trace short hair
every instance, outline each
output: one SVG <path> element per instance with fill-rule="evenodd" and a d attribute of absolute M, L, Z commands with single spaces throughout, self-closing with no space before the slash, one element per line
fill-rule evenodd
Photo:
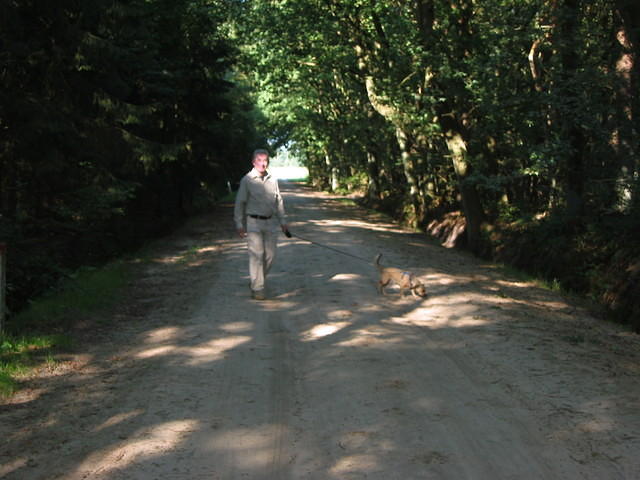
<path fill-rule="evenodd" d="M 256 156 L 264 154 L 265 156 L 266 154 L 268 158 L 270 156 L 269 152 L 265 149 L 257 149 L 253 151 L 251 158 L 252 162 L 255 160 Z"/>

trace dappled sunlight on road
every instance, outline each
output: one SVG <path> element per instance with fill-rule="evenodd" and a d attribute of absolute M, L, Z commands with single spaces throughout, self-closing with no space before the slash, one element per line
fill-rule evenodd
<path fill-rule="evenodd" d="M 108 448 L 94 451 L 77 467 L 76 471 L 79 475 L 86 471 L 91 472 L 96 462 L 100 462 L 103 466 L 99 472 L 92 472 L 104 476 L 126 468 L 132 464 L 142 462 L 155 457 L 159 457 L 177 448 L 191 432 L 197 429 L 199 421 L 192 419 L 185 419 L 166 422 L 142 429 L 134 433 L 131 439 L 122 440 Z"/>
<path fill-rule="evenodd" d="M 355 281 L 362 280 L 367 277 L 362 276 L 364 275 L 356 274 L 337 274 L 330 277 L 329 282 L 342 282 Z"/>
<path fill-rule="evenodd" d="M 251 341 L 253 337 L 247 336 L 235 336 L 216 339 L 197 345 L 189 347 L 184 353 L 192 358 L 186 364 L 197 366 L 195 365 L 207 364 L 211 362 L 223 359 L 227 352 L 234 349 L 243 344 L 246 344 Z"/>
<path fill-rule="evenodd" d="M 337 461 L 336 465 L 330 468 L 329 473 L 339 479 L 353 475 L 365 475 L 369 472 L 374 472 L 380 469 L 379 458 L 376 456 L 368 454 L 354 454 L 352 455 L 347 455 Z"/>
<path fill-rule="evenodd" d="M 232 322 L 223 324 L 219 327 L 221 331 L 237 333 L 242 332 L 248 332 L 254 329 L 255 327 L 251 322 L 243 321 L 236 322 Z"/>
<path fill-rule="evenodd" d="M 114 427 L 121 423 L 130 421 L 136 417 L 144 414 L 144 409 L 137 409 L 135 410 L 116 414 L 106 420 L 101 424 L 95 427 L 94 432 L 99 432 L 106 429 Z"/>
<path fill-rule="evenodd" d="M 399 345 L 405 340 L 402 335 L 399 335 L 379 325 L 374 324 L 366 327 L 355 328 L 349 337 L 344 340 L 336 342 L 335 346 L 346 347 L 370 347 L 374 346 L 381 349 L 392 349 Z"/>
<path fill-rule="evenodd" d="M 145 343 L 150 343 L 165 342 L 173 340 L 179 336 L 182 332 L 182 329 L 174 326 L 169 327 L 163 327 L 153 330 L 149 332 L 144 340 Z"/>
<path fill-rule="evenodd" d="M 266 301 L 261 305 L 261 309 L 268 311 L 276 312 L 281 311 L 284 309 L 291 309 L 299 306 L 298 302 L 294 300 L 287 301 L 278 299 L 278 303 L 270 301 Z"/>
<path fill-rule="evenodd" d="M 167 345 L 163 346 L 150 348 L 136 354 L 136 358 L 144 359 L 167 355 L 175 353 L 179 350 L 176 346 L 172 345 Z"/>
<path fill-rule="evenodd" d="M 301 341 L 306 342 L 316 340 L 323 337 L 334 334 L 339 331 L 351 324 L 350 322 L 332 322 L 313 326 L 310 330 L 301 333 L 300 335 Z"/>
<path fill-rule="evenodd" d="M 322 229 L 326 233 L 340 233 L 353 228 L 365 229 L 369 231 L 386 232 L 392 232 L 397 235 L 410 235 L 413 233 L 406 231 L 395 231 L 398 229 L 392 225 L 377 224 L 365 221 L 351 220 L 337 219 L 335 220 L 312 220 L 308 222 L 310 225 L 314 225 Z"/>
<path fill-rule="evenodd" d="M 183 346 L 173 345 L 164 345 L 143 350 L 135 355 L 137 358 L 144 359 L 169 355 L 185 357 L 189 359 L 185 362 L 190 365 L 199 365 L 224 359 L 226 352 L 251 341 L 253 337 L 247 336 L 230 336 L 211 340 L 206 342 L 195 344 L 188 344 Z"/>
<path fill-rule="evenodd" d="M 0 475 L 7 476 L 15 472 L 28 467 L 29 459 L 28 453 L 23 455 L 16 456 L 0 466 Z"/>

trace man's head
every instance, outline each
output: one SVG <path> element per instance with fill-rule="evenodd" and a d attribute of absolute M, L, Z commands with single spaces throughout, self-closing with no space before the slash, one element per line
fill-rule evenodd
<path fill-rule="evenodd" d="M 253 166 L 261 175 L 265 175 L 269 164 L 269 154 L 267 150 L 262 149 L 258 149 L 253 152 L 252 157 L 252 162 Z"/>

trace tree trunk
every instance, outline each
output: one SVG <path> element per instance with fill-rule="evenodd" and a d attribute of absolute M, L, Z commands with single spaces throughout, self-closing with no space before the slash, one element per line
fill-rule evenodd
<path fill-rule="evenodd" d="M 325 161 L 327 168 L 328 173 L 329 171 L 330 177 L 330 191 L 335 192 L 339 187 L 339 172 L 332 159 L 329 151 L 325 149 Z"/>
<path fill-rule="evenodd" d="M 471 167 L 468 162 L 467 155 L 467 143 L 464 138 L 460 128 L 456 128 L 454 120 L 445 118 L 441 122 L 445 134 L 445 138 L 449 152 L 451 156 L 454 168 L 458 181 L 458 186 L 460 193 L 464 212 L 466 220 L 466 231 L 468 247 L 473 253 L 478 253 L 480 248 L 481 232 L 481 226 L 484 221 L 485 217 L 480 197 L 475 186 L 468 181 L 471 171 Z"/>
<path fill-rule="evenodd" d="M 409 134 L 400 127 L 396 127 L 396 137 L 400 148 L 404 174 L 409 186 L 409 194 L 412 207 L 414 211 L 415 218 L 413 219 L 416 224 L 420 223 L 423 219 L 425 206 L 422 201 L 422 197 L 419 191 L 419 185 L 417 177 L 415 173 L 415 162 L 412 155 L 412 149 L 413 145 Z"/>
<path fill-rule="evenodd" d="M 466 111 L 464 99 L 460 100 L 449 96 L 446 102 L 442 103 L 436 108 L 440 125 L 444 133 L 445 140 L 458 182 L 458 187 L 466 220 L 466 231 L 468 247 L 471 251 L 478 253 L 480 247 L 481 227 L 485 217 L 480 197 L 475 186 L 468 181 L 471 171 L 467 156 L 467 142 L 464 135 L 465 127 L 461 120 L 465 115 L 459 113 Z M 472 11 L 471 2 L 463 0 L 450 4 L 459 12 L 454 31 L 458 37 L 456 58 L 462 58 L 470 55 L 473 41 L 470 25 Z M 431 49 L 433 25 L 435 21 L 434 4 L 433 0 L 419 0 L 416 4 L 416 20 L 418 24 L 424 48 Z M 433 85 L 436 81 L 433 74 L 428 74 L 429 82 L 433 81 L 431 87 L 437 88 Z M 441 88 L 443 94 L 447 97 L 446 88 Z M 457 101 L 462 107 L 455 107 Z"/>
<path fill-rule="evenodd" d="M 371 199 L 381 199 L 381 191 L 379 173 L 379 167 L 380 163 L 377 156 L 377 152 L 367 148 L 367 163 L 368 179 L 367 196 Z"/>
<path fill-rule="evenodd" d="M 435 10 L 433 0 L 417 0 L 415 6 L 415 15 L 422 41 L 424 46 L 428 48 L 433 30 L 433 26 L 435 19 Z"/>
<path fill-rule="evenodd" d="M 583 162 L 584 136 L 582 130 L 571 114 L 571 112 L 558 112 L 557 119 L 565 136 L 570 148 L 562 169 L 561 179 L 564 185 L 564 198 L 567 214 L 572 217 L 582 215 L 584 207 L 584 166 Z M 562 74 L 562 83 L 559 87 L 560 93 L 567 103 L 575 95 L 573 82 L 578 68 L 578 60 L 575 47 L 578 41 L 576 37 L 580 11 L 579 0 L 564 0 L 562 13 L 559 17 L 559 30 L 560 36 L 557 43 L 561 52 Z"/>
<path fill-rule="evenodd" d="M 615 70 L 619 83 L 616 95 L 617 114 L 613 119 L 611 142 L 618 158 L 619 172 L 617 184 L 618 190 L 618 208 L 624 209 L 635 204 L 640 205 L 640 192 L 633 190 L 639 186 L 634 184 L 640 170 L 637 154 L 637 133 L 634 127 L 634 120 L 637 116 L 635 110 L 637 106 L 636 92 L 640 70 L 640 64 L 637 60 L 639 48 L 637 29 L 640 25 L 640 6 L 634 3 L 618 0 L 614 9 L 615 29 L 615 39 L 620 48 L 620 52 L 615 64 Z"/>

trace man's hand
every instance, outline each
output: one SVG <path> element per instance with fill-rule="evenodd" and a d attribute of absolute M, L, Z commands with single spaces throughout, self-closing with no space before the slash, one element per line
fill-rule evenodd
<path fill-rule="evenodd" d="M 282 226 L 281 224 L 281 228 L 284 234 L 289 238 L 292 236 L 290 232 L 289 231 L 288 226 L 287 224 L 283 224 Z"/>
<path fill-rule="evenodd" d="M 245 238 L 247 235 L 247 233 L 245 229 L 243 228 L 239 228 L 241 229 L 237 229 L 238 234 L 240 237 L 241 238 Z"/>

